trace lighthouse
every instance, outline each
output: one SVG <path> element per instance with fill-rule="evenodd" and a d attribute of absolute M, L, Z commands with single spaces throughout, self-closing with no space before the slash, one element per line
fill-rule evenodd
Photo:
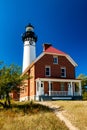
<path fill-rule="evenodd" d="M 36 56 L 36 47 L 37 37 L 35 33 L 34 32 L 34 27 L 30 24 L 24 28 L 26 28 L 26 31 L 23 33 L 22 38 L 24 44 L 23 53 L 23 66 L 22 71 L 23 73 L 25 69 L 35 60 Z"/>

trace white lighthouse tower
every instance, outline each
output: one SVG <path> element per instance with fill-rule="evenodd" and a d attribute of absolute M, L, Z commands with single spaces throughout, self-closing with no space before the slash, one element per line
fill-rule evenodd
<path fill-rule="evenodd" d="M 23 66 L 22 71 L 23 73 L 25 69 L 35 60 L 36 56 L 36 45 L 37 37 L 34 32 L 34 28 L 30 23 L 27 27 L 26 25 L 26 31 L 24 34 L 23 32 L 22 39 L 24 43 L 23 57 Z"/>

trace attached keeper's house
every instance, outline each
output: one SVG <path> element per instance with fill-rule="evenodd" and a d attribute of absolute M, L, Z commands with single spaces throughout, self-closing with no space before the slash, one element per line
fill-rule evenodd
<path fill-rule="evenodd" d="M 75 68 L 77 65 L 75 61 L 67 54 L 55 48 L 50 44 L 43 44 L 43 51 L 36 59 L 34 52 L 35 54 L 35 43 L 37 39 L 37 38 L 34 32 L 33 31 L 33 26 L 29 24 L 26 28 L 26 32 L 23 34 L 22 38 L 24 42 L 24 46 L 23 61 L 23 71 L 22 75 L 26 74 L 29 75 L 30 79 L 26 80 L 24 85 L 20 87 L 22 88 L 20 92 L 20 101 L 31 100 L 39 100 L 37 101 L 44 100 L 48 100 L 65 99 L 81 99 L 82 95 L 81 84 L 81 80 L 75 79 Z M 27 55 L 28 59 L 26 61 L 26 57 Z M 28 60 L 30 61 L 27 61 Z"/>

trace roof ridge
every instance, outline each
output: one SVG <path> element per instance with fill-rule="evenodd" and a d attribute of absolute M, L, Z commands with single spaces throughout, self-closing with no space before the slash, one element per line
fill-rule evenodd
<path fill-rule="evenodd" d="M 54 53 L 68 55 L 66 53 L 60 50 L 55 48 L 52 46 L 51 46 L 45 50 L 45 52 Z"/>

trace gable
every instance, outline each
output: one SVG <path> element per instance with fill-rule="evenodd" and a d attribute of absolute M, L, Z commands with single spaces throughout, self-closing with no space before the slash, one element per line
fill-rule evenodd
<path fill-rule="evenodd" d="M 23 73 L 22 75 L 26 73 L 32 66 L 33 65 L 45 55 L 47 54 L 50 55 L 65 56 L 70 63 L 75 67 L 77 66 L 76 62 L 67 54 L 51 46 L 44 51 L 36 58 L 34 62 L 29 65 Z"/>
<path fill-rule="evenodd" d="M 45 50 L 45 53 L 58 55 L 66 56 L 66 57 L 71 63 L 74 67 L 77 66 L 77 65 L 73 59 L 67 54 L 51 46 Z"/>
<path fill-rule="evenodd" d="M 74 67 L 78 66 L 77 65 L 75 61 L 67 54 L 51 46 L 47 49 L 40 55 L 36 58 L 35 63 L 46 54 L 53 55 L 61 56 L 65 56 Z"/>
<path fill-rule="evenodd" d="M 75 68 L 71 63 L 65 56 L 59 55 L 59 56 L 56 55 L 57 58 L 58 56 L 58 61 L 56 64 L 52 61 L 55 61 L 53 59 L 55 55 L 49 54 L 44 54 L 43 57 L 38 60 L 35 64 L 35 78 L 41 77 L 45 78 L 46 77 L 45 70 L 46 66 L 49 67 L 50 67 L 50 71 L 51 73 L 50 78 L 54 78 L 52 77 L 57 78 L 59 78 L 60 77 L 61 79 L 61 68 L 65 68 L 67 70 L 66 73 L 66 78 L 75 78 Z"/>

